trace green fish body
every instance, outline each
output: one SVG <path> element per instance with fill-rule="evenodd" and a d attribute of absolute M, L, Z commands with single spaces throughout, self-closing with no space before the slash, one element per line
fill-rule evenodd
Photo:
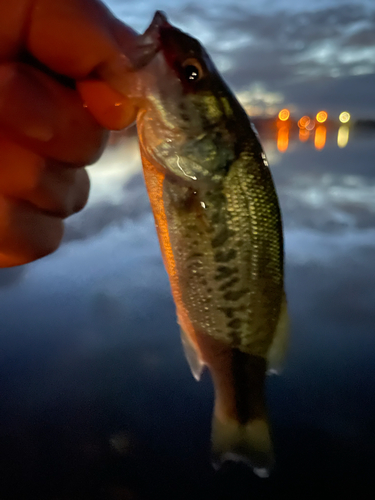
<path fill-rule="evenodd" d="M 217 71 L 208 55 L 199 42 L 169 24 L 164 15 L 158 12 L 147 31 L 139 38 L 138 55 L 134 60 L 135 73 L 138 77 L 134 99 L 140 109 L 138 117 L 138 131 L 145 178 L 165 264 L 170 280 L 186 355 L 194 375 L 198 380 L 204 366 L 208 366 L 214 383 L 215 403 L 213 422 L 213 453 L 216 461 L 238 458 L 249 462 L 260 475 L 265 475 L 274 462 L 264 394 L 264 383 L 267 370 L 279 366 L 285 348 L 288 324 L 283 275 L 283 232 L 278 199 L 265 155 L 248 117 Z"/>

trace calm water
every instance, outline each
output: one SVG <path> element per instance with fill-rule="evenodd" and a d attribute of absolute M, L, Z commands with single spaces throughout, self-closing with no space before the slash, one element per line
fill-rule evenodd
<path fill-rule="evenodd" d="M 243 466 L 228 465 L 215 475 L 209 465 L 210 425 L 212 405 L 212 386 L 207 372 L 199 384 L 193 379 L 183 356 L 173 305 L 140 172 L 135 141 L 126 139 L 107 151 L 103 159 L 91 169 L 93 188 L 89 207 L 69 221 L 64 245 L 54 255 L 27 266 L 0 271 L 0 498 L 47 499 L 166 499 L 209 498 L 221 499 L 264 498 L 305 498 L 325 492 L 359 494 L 374 485 L 375 429 L 375 145 L 374 136 L 352 136 L 344 150 L 337 147 L 334 134 L 330 134 L 323 150 L 315 150 L 313 143 L 290 142 L 287 152 L 280 154 L 272 138 L 263 139 L 279 193 L 285 224 L 287 289 L 293 326 L 290 347 L 283 375 L 269 378 L 267 390 L 278 465 L 271 479 L 261 481 Z"/>

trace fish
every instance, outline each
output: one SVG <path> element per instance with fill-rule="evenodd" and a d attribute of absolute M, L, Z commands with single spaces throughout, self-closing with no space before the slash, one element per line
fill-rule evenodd
<path fill-rule="evenodd" d="M 215 397 L 212 426 L 212 462 L 218 466 L 228 459 L 247 462 L 259 476 L 267 476 L 275 462 L 265 394 L 266 372 L 278 370 L 281 365 L 287 344 L 289 326 L 284 280 L 284 257 L 282 219 L 277 195 L 268 163 L 257 134 L 247 114 L 219 73 L 209 55 L 199 41 L 170 24 L 165 14 L 158 10 L 144 35 L 139 35 L 131 61 L 135 78 L 128 93 L 138 109 L 137 126 L 144 177 L 154 217 L 164 263 L 169 278 L 184 350 L 193 375 L 198 381 L 205 366 L 211 374 Z"/>

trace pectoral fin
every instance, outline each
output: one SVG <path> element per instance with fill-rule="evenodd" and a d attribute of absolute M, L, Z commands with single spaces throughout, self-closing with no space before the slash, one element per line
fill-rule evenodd
<path fill-rule="evenodd" d="M 281 372 L 284 358 L 287 348 L 289 337 L 289 318 L 287 308 L 287 304 L 285 294 L 281 306 L 281 307 L 278 325 L 277 324 L 275 335 L 267 356 L 268 360 L 268 374 L 276 373 L 277 374 Z"/>
<path fill-rule="evenodd" d="M 201 356 L 197 349 L 186 333 L 181 328 L 181 339 L 184 350 L 185 355 L 190 367 L 192 373 L 195 379 L 199 382 L 205 364 L 201 357 Z"/>

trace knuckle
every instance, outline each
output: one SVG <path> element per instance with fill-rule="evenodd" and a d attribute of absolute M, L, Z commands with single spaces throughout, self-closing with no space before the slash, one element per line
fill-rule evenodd
<path fill-rule="evenodd" d="M 82 164 L 87 165 L 91 165 L 95 163 L 101 156 L 105 148 L 108 138 L 109 132 L 103 129 L 98 125 L 96 125 L 92 135 L 91 141 L 90 142 L 91 146 L 86 157 L 82 163 Z"/>
<path fill-rule="evenodd" d="M 3 267 L 7 267 L 25 264 L 34 261 L 52 253 L 58 248 L 63 237 L 64 227 L 61 219 L 44 213 L 30 204 L 4 199 L 4 210 L 0 210 L 0 214 L 7 218 L 8 223 L 0 228 L 0 268 L 3 260 Z"/>
<path fill-rule="evenodd" d="M 85 168 L 74 168 L 63 163 L 49 162 L 48 166 L 41 175 L 39 181 L 39 185 L 34 189 L 19 197 L 32 204 L 45 214 L 63 219 L 67 218 L 80 210 L 85 206 L 88 200 L 90 185 L 90 180 Z"/>
<path fill-rule="evenodd" d="M 73 212 L 75 213 L 83 209 L 87 203 L 89 197 L 90 187 L 90 179 L 86 169 L 80 169 L 77 173 L 77 193 L 75 202 L 73 208 Z"/>
<path fill-rule="evenodd" d="M 53 217 L 47 229 L 41 231 L 40 238 L 36 244 L 30 249 L 30 255 L 31 261 L 39 259 L 48 255 L 56 251 L 60 245 L 64 232 L 64 226 L 62 220 L 58 218 Z"/>

